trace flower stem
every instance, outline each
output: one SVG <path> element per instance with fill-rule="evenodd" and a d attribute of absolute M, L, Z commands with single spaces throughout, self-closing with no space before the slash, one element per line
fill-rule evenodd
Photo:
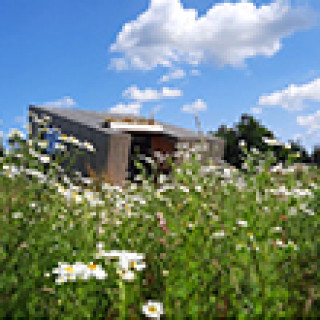
<path fill-rule="evenodd" d="M 126 309 L 125 292 L 125 285 L 121 279 L 119 282 L 120 305 L 120 319 L 126 319 Z"/>

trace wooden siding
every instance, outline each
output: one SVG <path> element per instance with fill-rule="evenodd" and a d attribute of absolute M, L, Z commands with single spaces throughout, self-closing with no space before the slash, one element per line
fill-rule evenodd
<path fill-rule="evenodd" d="M 120 136 L 116 135 L 109 136 L 109 144 L 108 148 L 109 152 L 107 167 L 107 179 L 110 183 L 115 184 L 123 184 L 127 176 L 129 151 L 131 143 L 131 137 Z"/>

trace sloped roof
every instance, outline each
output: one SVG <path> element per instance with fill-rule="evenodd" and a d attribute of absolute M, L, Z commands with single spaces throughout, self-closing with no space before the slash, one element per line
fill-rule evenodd
<path fill-rule="evenodd" d="M 38 110 L 46 113 L 49 115 L 55 115 L 69 120 L 73 122 L 77 122 L 81 124 L 109 134 L 119 134 L 119 130 L 108 128 L 104 128 L 103 126 L 107 117 L 112 117 L 116 119 L 120 119 L 125 117 L 129 117 L 135 119 L 141 119 L 146 120 L 147 118 L 140 116 L 129 114 L 123 114 L 107 112 L 93 111 L 82 110 L 78 109 L 66 108 L 60 108 L 40 106 L 34 106 L 32 105 L 28 107 L 31 110 Z M 157 123 L 163 126 L 163 133 L 170 136 L 177 138 L 181 140 L 186 139 L 193 139 L 198 140 L 201 136 L 195 131 L 194 131 L 169 124 L 156 120 Z M 205 138 L 211 140 L 220 140 L 220 138 L 214 137 L 209 135 L 204 134 Z"/>

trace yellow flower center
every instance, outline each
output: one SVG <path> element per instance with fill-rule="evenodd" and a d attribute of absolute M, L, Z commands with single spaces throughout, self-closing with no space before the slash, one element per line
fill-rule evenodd
<path fill-rule="evenodd" d="M 68 272 L 73 273 L 73 268 L 71 267 L 67 267 L 64 269 Z"/>
<path fill-rule="evenodd" d="M 148 311 L 153 314 L 157 313 L 157 309 L 156 306 L 153 305 L 148 307 Z"/>
<path fill-rule="evenodd" d="M 131 268 L 135 268 L 137 264 L 136 261 L 131 261 L 130 264 Z"/>
<path fill-rule="evenodd" d="M 93 265 L 88 265 L 88 268 L 92 270 L 94 270 L 98 267 L 96 265 L 92 264 Z"/>

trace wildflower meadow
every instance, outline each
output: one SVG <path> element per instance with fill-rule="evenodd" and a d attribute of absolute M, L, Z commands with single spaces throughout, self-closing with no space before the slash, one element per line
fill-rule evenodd
<path fill-rule="evenodd" d="M 177 166 L 171 161 L 172 175 L 160 175 L 157 183 L 143 171 L 134 181 L 128 181 L 121 187 L 73 172 L 71 160 L 69 168 L 62 169 L 62 162 L 84 152 L 95 152 L 95 146 L 89 142 L 62 135 L 61 141 L 55 145 L 55 156 L 46 152 L 48 145 L 44 137 L 50 122 L 50 117 L 38 120 L 41 135 L 37 137 L 27 136 L 18 131 L 12 131 L 8 137 L 10 147 L 0 159 L 0 318 L 58 318 L 81 319 L 212 319 L 217 317 L 256 318 L 307 318 L 320 316 L 319 236 L 320 176 L 317 167 L 294 164 L 299 154 L 290 154 L 285 164 L 275 163 L 272 151 L 273 141 L 265 140 L 271 150 L 262 155 L 256 150 L 248 150 L 244 140 L 240 146 L 247 155 L 243 172 L 232 167 L 213 164 L 201 165 L 199 160 L 203 150 L 201 144 L 189 150 L 182 150 L 184 162 Z"/>

